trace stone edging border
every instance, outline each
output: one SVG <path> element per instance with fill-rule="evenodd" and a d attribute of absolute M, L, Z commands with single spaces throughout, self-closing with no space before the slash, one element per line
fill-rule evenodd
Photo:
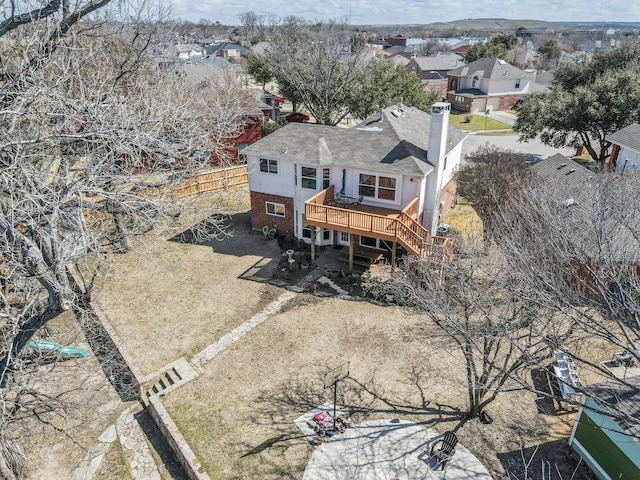
<path fill-rule="evenodd" d="M 165 439 L 176 455 L 190 480 L 210 480 L 210 478 L 178 429 L 171 417 L 158 398 L 154 395 L 148 395 L 148 386 L 147 381 L 129 354 L 123 342 L 118 336 L 106 317 L 94 303 L 93 307 L 97 317 L 110 337 L 115 347 L 119 352 L 126 365 L 135 379 L 140 393 L 140 398 L 158 427 Z"/>

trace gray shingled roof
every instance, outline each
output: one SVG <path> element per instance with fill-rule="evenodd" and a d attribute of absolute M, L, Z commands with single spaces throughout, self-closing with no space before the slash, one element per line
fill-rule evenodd
<path fill-rule="evenodd" d="M 636 215 L 640 207 L 640 200 L 637 194 L 640 189 L 640 175 L 609 173 L 596 174 L 558 153 L 532 166 L 532 170 L 543 179 L 547 198 L 558 203 L 558 214 L 565 215 L 567 233 L 573 242 L 593 259 L 611 260 L 636 263 L 640 262 L 640 215 Z"/>
<path fill-rule="evenodd" d="M 398 107 L 389 107 L 383 111 L 382 122 L 378 112 L 357 127 L 348 129 L 337 127 L 300 123 L 291 123 L 246 148 L 243 153 L 271 156 L 279 158 L 286 157 L 298 162 L 322 165 L 335 165 L 375 170 L 377 171 L 422 176 L 433 170 L 433 166 L 427 162 L 427 155 L 430 115 L 414 107 L 404 107 L 403 115 L 396 117 L 390 112 Z M 464 139 L 465 134 L 456 128 L 449 126 L 447 152 Z"/>
<path fill-rule="evenodd" d="M 619 382 L 615 381 L 604 382 L 587 386 L 584 391 L 599 405 L 605 415 L 611 415 L 625 432 L 634 437 L 640 437 L 640 376 L 635 376 L 624 380 L 632 386 L 627 386 Z"/>
<path fill-rule="evenodd" d="M 627 147 L 640 152 L 640 124 L 632 124 L 612 134 L 606 136 L 605 139 L 610 142 L 622 146 Z"/>
<path fill-rule="evenodd" d="M 233 64 L 220 57 L 209 58 L 193 59 L 189 61 L 176 62 L 174 65 L 175 71 L 183 75 L 186 81 L 192 85 L 198 85 L 208 81 L 213 83 L 224 80 L 228 78 L 233 78 L 236 74 L 241 72 L 241 66 Z"/>
<path fill-rule="evenodd" d="M 494 79 L 499 78 L 513 78 L 515 79 L 525 77 L 527 73 L 499 59 L 493 58 L 482 58 L 463 66 L 447 72 L 449 76 L 453 76 L 472 77 L 476 75 L 480 78 Z"/>
<path fill-rule="evenodd" d="M 454 54 L 445 54 L 439 53 L 435 56 L 416 56 L 415 61 L 423 71 L 428 71 L 432 70 L 437 71 L 441 70 L 443 71 L 447 71 L 460 66 L 464 65 L 460 55 Z"/>

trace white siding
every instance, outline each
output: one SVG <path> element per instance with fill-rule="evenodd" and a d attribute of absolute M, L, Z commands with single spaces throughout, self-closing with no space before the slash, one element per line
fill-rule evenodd
<path fill-rule="evenodd" d="M 278 161 L 278 169 L 277 173 L 268 173 L 260 171 L 260 157 L 251 155 L 247 159 L 247 163 L 249 175 L 249 190 L 263 193 L 279 195 L 289 197 L 294 197 L 294 174 L 293 163 L 286 159 L 270 158 Z"/>
<path fill-rule="evenodd" d="M 616 171 L 621 172 L 621 171 L 640 170 L 640 152 L 630 149 L 626 147 L 622 147 L 619 153 L 616 167 Z"/>

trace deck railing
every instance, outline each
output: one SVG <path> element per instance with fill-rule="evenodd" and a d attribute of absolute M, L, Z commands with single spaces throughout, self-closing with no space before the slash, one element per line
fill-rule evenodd
<path fill-rule="evenodd" d="M 404 210 L 399 213 L 397 218 L 338 206 L 327 205 L 327 201 L 333 200 L 334 187 L 332 185 L 305 202 L 305 220 L 313 224 L 323 225 L 327 228 L 360 233 L 363 235 L 399 243 L 411 253 L 422 258 L 433 255 L 437 249 L 452 253 L 453 240 L 449 238 L 432 236 L 426 228 L 416 221 L 418 209 L 418 198 L 414 199 Z"/>

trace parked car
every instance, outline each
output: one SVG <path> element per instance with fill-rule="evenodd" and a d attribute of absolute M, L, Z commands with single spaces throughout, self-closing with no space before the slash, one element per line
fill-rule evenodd
<path fill-rule="evenodd" d="M 308 115 L 298 112 L 292 112 L 284 115 L 283 117 L 286 122 L 308 122 L 310 117 Z"/>

